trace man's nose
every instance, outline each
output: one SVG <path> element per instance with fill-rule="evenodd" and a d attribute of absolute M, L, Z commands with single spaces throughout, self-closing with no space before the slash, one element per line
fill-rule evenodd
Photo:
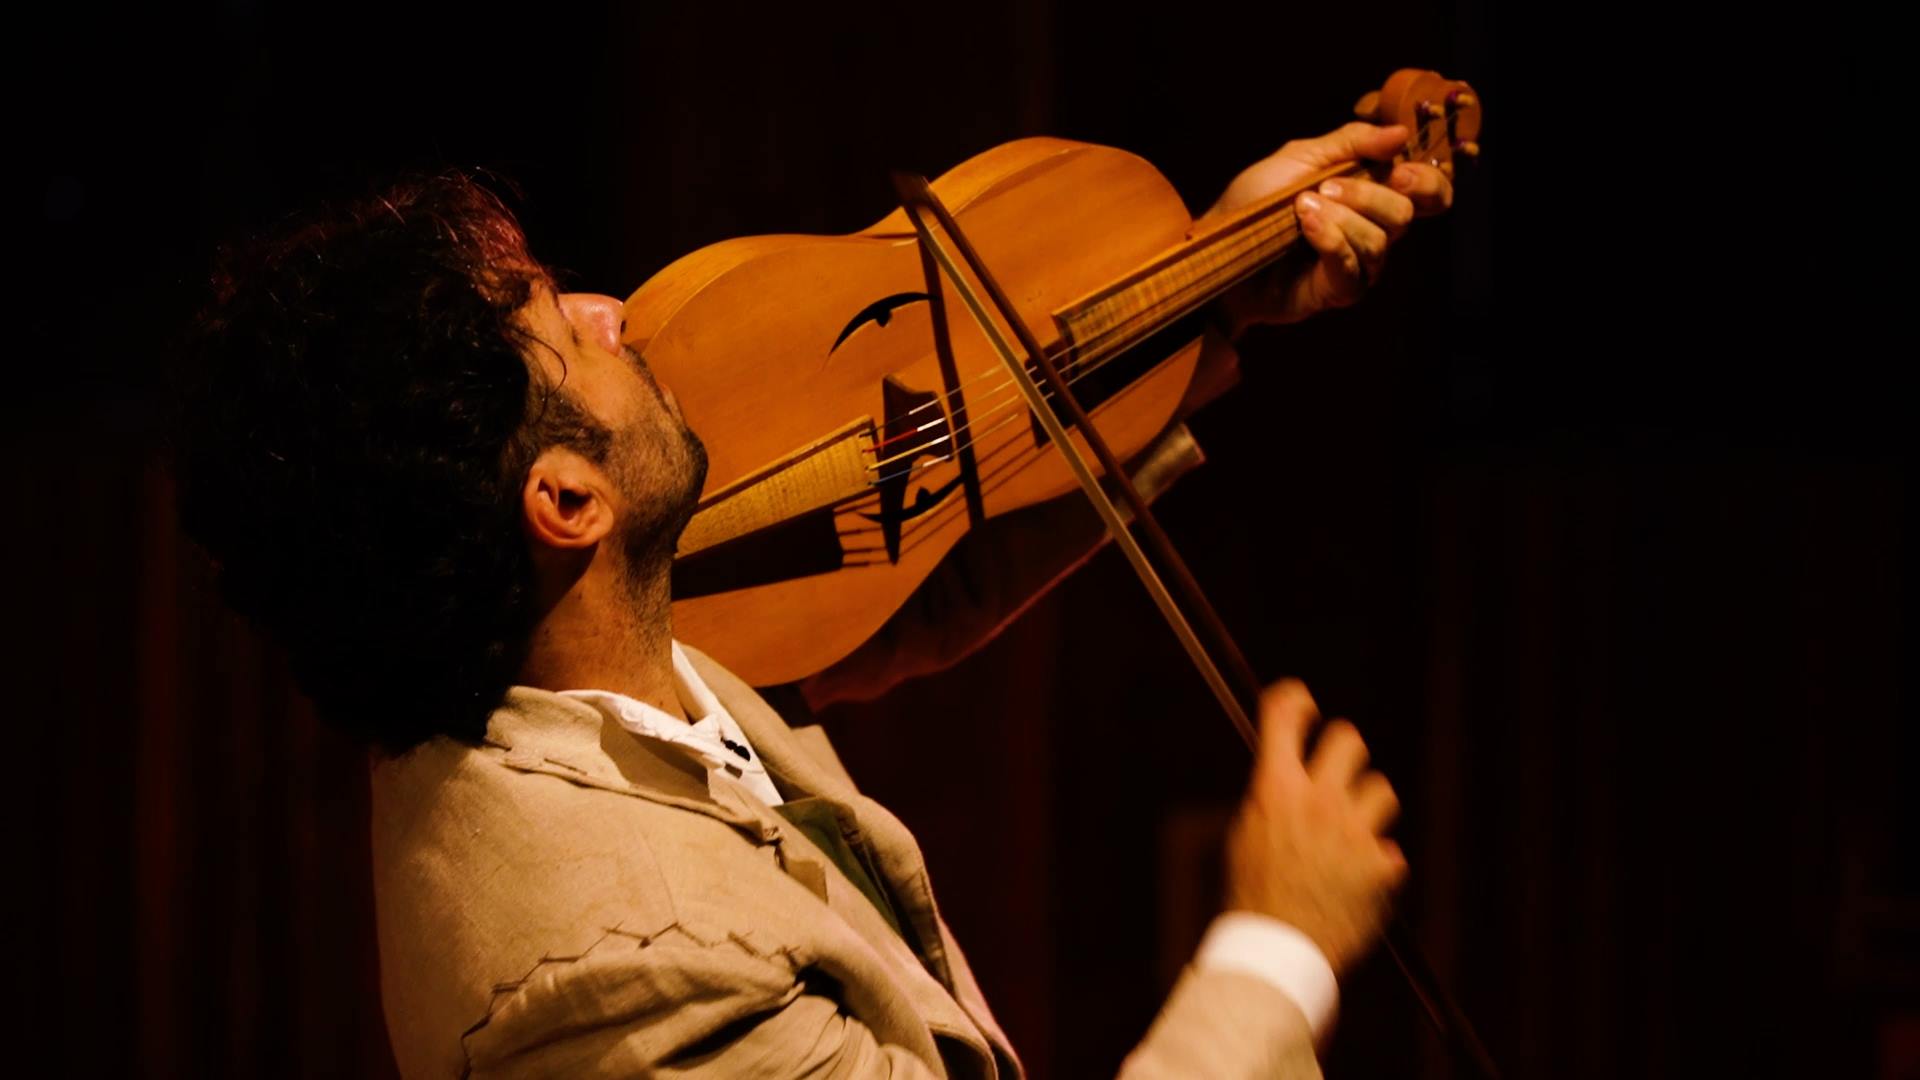
<path fill-rule="evenodd" d="M 621 352 L 621 338 L 624 321 L 623 303 L 614 297 L 600 294 L 568 293 L 560 296 L 562 309 L 585 339 L 616 355 Z"/>

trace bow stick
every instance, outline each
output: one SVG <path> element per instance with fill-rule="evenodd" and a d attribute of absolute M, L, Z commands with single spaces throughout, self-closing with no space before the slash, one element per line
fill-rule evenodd
<path fill-rule="evenodd" d="M 922 250 L 949 280 L 1083 490 L 1174 633 L 1249 749 L 1257 750 L 1258 738 L 1249 715 L 1260 697 L 1257 677 L 1132 481 L 1070 389 L 1052 359 L 1018 313 L 924 176 L 895 172 L 894 185 L 919 237 Z M 1383 933 L 1388 950 L 1433 1027 L 1458 1060 L 1490 1080 L 1500 1076 L 1467 1017 L 1436 977 L 1408 927 L 1395 915 Z M 1225 657 L 1227 672 L 1217 663 L 1101 482 L 1071 438 L 1055 406 L 1064 410 L 1091 450 L 1165 570 Z M 1031 358 L 1048 386 L 1044 392 L 961 269 L 962 260 L 1026 355 Z M 950 351 L 943 308 L 939 307 L 934 328 L 944 354 Z M 934 224 L 952 240 L 953 251 L 938 237 Z M 929 293 L 938 290 L 938 281 L 928 280 Z"/>

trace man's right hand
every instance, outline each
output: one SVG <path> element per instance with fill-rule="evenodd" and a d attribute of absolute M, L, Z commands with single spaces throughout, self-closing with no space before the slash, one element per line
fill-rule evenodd
<path fill-rule="evenodd" d="M 1261 700 L 1261 744 L 1249 789 L 1230 830 L 1227 851 L 1227 909 L 1259 912 L 1294 926 L 1318 945 L 1336 974 L 1344 975 L 1378 938 L 1394 891 L 1404 879 L 1408 867 L 1397 844 L 1383 835 L 1398 813 L 1398 799 L 1384 775 L 1367 769 L 1368 752 L 1357 730 L 1345 720 L 1333 720 L 1321 734 L 1310 760 L 1305 758 L 1305 739 L 1320 714 L 1304 684 L 1286 679 L 1267 689 Z"/>

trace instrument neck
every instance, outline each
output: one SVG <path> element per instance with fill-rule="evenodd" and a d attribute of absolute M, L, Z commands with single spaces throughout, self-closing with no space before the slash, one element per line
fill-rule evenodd
<path fill-rule="evenodd" d="M 1218 219 L 1201 223 L 1187 239 L 1116 282 L 1054 313 L 1077 364 L 1096 363 L 1123 352 L 1206 305 L 1230 288 L 1250 278 L 1292 250 L 1301 238 L 1293 199 L 1330 178 L 1363 175 L 1366 166 L 1356 163 L 1320 171 L 1297 185 Z"/>

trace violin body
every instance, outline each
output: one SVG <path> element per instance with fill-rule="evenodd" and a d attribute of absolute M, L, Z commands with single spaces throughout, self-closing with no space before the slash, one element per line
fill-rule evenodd
<path fill-rule="evenodd" d="M 872 636 L 973 524 L 960 483 L 956 443 L 973 449 L 982 507 L 987 518 L 1065 494 L 1077 485 L 1059 454 L 1052 453 L 979 327 L 949 298 L 946 322 L 959 385 L 944 380 L 936 352 L 934 308 L 916 234 L 901 210 L 849 236 L 762 236 L 724 241 L 676 260 L 628 298 L 626 338 L 673 393 L 710 454 L 708 481 L 676 563 L 675 632 L 758 686 L 798 679 L 832 664 Z M 945 174 L 933 186 L 1043 344 L 1059 344 L 1052 314 L 1185 239 L 1193 219 L 1171 184 L 1146 161 L 1122 151 L 1046 137 L 998 146 Z M 1146 446 L 1168 425 L 1193 373 L 1200 343 L 1192 338 L 1152 360 L 1090 410 L 1108 444 L 1125 459 Z M 750 521 L 711 528 L 716 517 Z M 704 560 L 703 574 L 678 572 Z"/>
<path fill-rule="evenodd" d="M 1202 311 L 1216 296 L 1264 269 L 1302 241 L 1292 197 L 1330 177 L 1362 175 L 1367 163 L 1341 162 L 1197 228 L 1181 197 L 1150 163 L 1119 150 L 1043 137 L 1005 144 L 967 161 L 933 183 L 898 177 L 905 208 L 848 237 L 768 236 L 729 240 L 679 258 L 630 296 L 623 338 L 673 391 L 710 455 L 707 483 L 674 557 L 674 631 L 757 686 L 793 681 L 827 668 L 874 635 L 971 528 L 1082 486 L 1047 430 L 1063 431 L 1086 455 L 1086 441 L 1049 400 L 1098 430 L 1104 469 L 1132 460 L 1168 427 L 1192 380 L 1206 334 Z M 1360 117 L 1408 127 L 1404 156 L 1451 172 L 1453 156 L 1478 154 L 1479 102 L 1469 86 L 1428 71 L 1401 69 L 1354 107 Z M 1120 484 L 1137 520 L 1158 534 L 1139 495 Z M 1021 347 L 992 345 L 979 319 Z M 1048 380 L 1014 378 L 1010 363 Z"/>

